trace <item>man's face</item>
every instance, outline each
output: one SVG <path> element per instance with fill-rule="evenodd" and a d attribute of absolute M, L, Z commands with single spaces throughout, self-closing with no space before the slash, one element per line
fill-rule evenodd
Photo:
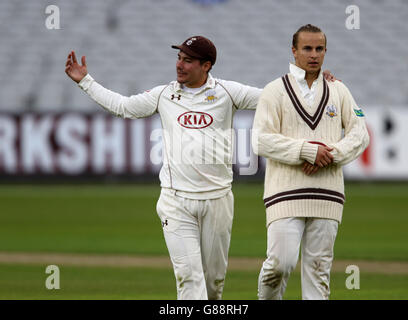
<path fill-rule="evenodd" d="M 196 58 L 192 57 L 181 51 L 180 51 L 178 55 L 178 59 L 176 64 L 177 78 L 178 82 L 185 85 L 189 87 L 198 87 L 202 86 L 205 82 L 207 78 L 207 72 L 212 63 L 206 62 L 200 65 L 200 60 Z"/>
<path fill-rule="evenodd" d="M 319 72 L 324 60 L 325 52 L 326 54 L 325 38 L 324 34 L 320 32 L 319 33 L 305 32 L 299 32 L 298 39 L 297 48 L 292 47 L 292 50 L 295 60 L 297 66 L 303 69 L 308 73 L 314 74 Z"/>

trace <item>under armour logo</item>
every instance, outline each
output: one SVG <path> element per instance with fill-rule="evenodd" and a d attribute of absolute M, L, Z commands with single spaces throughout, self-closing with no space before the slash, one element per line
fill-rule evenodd
<path fill-rule="evenodd" d="M 171 96 L 171 100 L 175 100 L 173 99 L 177 98 L 177 100 L 180 100 L 181 99 L 181 95 L 179 94 L 177 97 L 173 94 Z"/>
<path fill-rule="evenodd" d="M 162 226 L 163 228 L 166 224 L 167 227 L 168 223 L 168 220 L 166 219 L 163 223 L 162 221 Z"/>

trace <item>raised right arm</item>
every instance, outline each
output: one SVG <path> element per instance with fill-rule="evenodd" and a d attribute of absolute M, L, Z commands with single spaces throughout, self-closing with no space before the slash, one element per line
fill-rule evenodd
<path fill-rule="evenodd" d="M 114 92 L 105 88 L 94 80 L 88 73 L 77 85 L 88 94 L 92 99 L 106 110 L 119 117 L 126 118 L 142 118 L 150 116 L 157 111 L 159 95 L 166 86 L 158 86 L 149 91 L 128 97 Z"/>

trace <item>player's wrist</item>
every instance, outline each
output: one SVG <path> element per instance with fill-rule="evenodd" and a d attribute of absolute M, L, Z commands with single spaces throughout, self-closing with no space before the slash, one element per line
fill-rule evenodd
<path fill-rule="evenodd" d="M 85 91 L 89 89 L 90 86 L 94 80 L 90 75 L 88 72 L 78 83 L 78 85 L 81 89 Z"/>
<path fill-rule="evenodd" d="M 306 141 L 305 141 L 302 146 L 300 154 L 300 159 L 304 160 L 308 162 L 313 165 L 315 162 L 318 150 L 318 146 L 317 144 L 313 144 Z"/>

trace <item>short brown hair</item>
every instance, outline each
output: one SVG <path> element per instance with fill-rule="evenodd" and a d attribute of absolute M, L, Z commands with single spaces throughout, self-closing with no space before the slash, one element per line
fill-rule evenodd
<path fill-rule="evenodd" d="M 325 38 L 325 46 L 327 46 L 327 40 L 326 36 L 322 31 L 319 27 L 309 24 L 308 24 L 299 28 L 293 36 L 292 42 L 292 46 L 296 48 L 297 50 L 298 39 L 299 33 L 302 32 L 303 32 L 322 33 L 323 33 L 323 34 Z"/>

